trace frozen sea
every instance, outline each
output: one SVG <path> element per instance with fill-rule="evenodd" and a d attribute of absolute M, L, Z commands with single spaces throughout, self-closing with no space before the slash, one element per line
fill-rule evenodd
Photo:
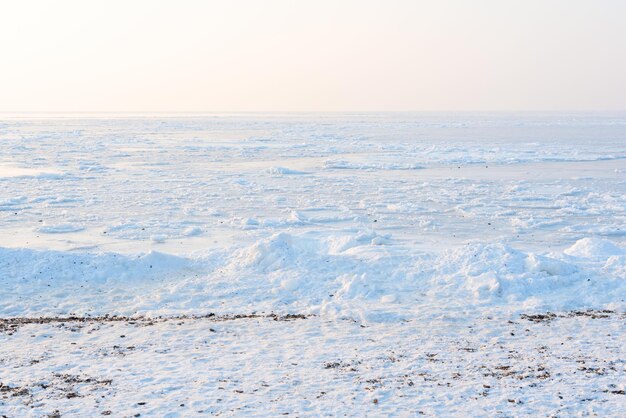
<path fill-rule="evenodd" d="M 294 415 L 561 416 L 582 415 L 623 416 L 626 411 L 626 173 L 626 114 L 467 114 L 390 114 L 0 115 L 0 416 L 111 416 Z"/>

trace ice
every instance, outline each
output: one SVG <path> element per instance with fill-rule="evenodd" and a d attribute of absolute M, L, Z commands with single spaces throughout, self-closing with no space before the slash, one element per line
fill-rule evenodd
<path fill-rule="evenodd" d="M 85 228 L 81 225 L 72 223 L 65 223 L 50 225 L 45 224 L 37 229 L 38 232 L 50 234 L 63 233 L 68 233 L 81 231 Z"/>
<path fill-rule="evenodd" d="M 182 275 L 172 283 L 182 299 L 201 300 L 209 305 L 136 305 L 145 313 L 204 311 L 221 305 L 207 302 L 209 294 L 233 295 L 232 312 L 258 304 L 259 309 L 314 312 L 348 280 L 363 281 L 370 290 L 369 307 L 358 307 L 353 300 L 363 293 L 340 293 L 332 303 L 349 305 L 349 310 L 379 309 L 373 305 L 392 298 L 402 305 L 414 293 L 417 303 L 431 304 L 428 298 L 446 298 L 448 304 L 509 304 L 512 311 L 531 300 L 542 306 L 571 306 L 583 277 L 611 280 L 623 270 L 626 213 L 623 134 L 626 121 L 621 115 L 418 115 L 370 115 L 341 115 L 327 120 L 323 115 L 261 115 L 154 118 L 7 120 L 1 144 L 4 170 L 28 170 L 0 179 L 3 192 L 0 202 L 0 244 L 7 252 L 20 247 L 66 252 L 69 258 L 87 249 L 91 255 L 117 254 L 120 261 L 155 249 L 206 265 L 189 284 Z M 614 290 L 592 300 L 583 296 L 578 306 L 598 308 L 617 303 Z M 73 303 L 93 290 L 88 285 L 72 299 L 62 301 L 69 314 Z M 7 287 L 29 272 L 19 272 L 2 278 Z M 100 313 L 113 313 L 123 305 L 101 303 Z M 52 298 L 44 287 L 35 289 L 42 297 Z M 54 277 L 75 277 L 70 272 L 58 271 Z M 64 176 L 55 180 L 41 173 L 56 173 Z M 145 300 L 164 296 L 146 294 Z M 133 295 L 132 285 L 123 291 Z"/>
<path fill-rule="evenodd" d="M 183 231 L 183 235 L 189 237 L 191 237 L 199 235 L 203 232 L 201 228 L 197 227 L 188 227 Z"/>
<path fill-rule="evenodd" d="M 150 237 L 151 241 L 155 243 L 162 243 L 166 241 L 167 240 L 167 236 L 163 234 L 155 234 Z"/>
<path fill-rule="evenodd" d="M 289 169 L 290 168 L 280 167 L 271 167 L 267 169 L 268 174 L 279 175 L 292 175 L 307 174 L 305 172 Z"/>
<path fill-rule="evenodd" d="M 623 408 L 623 315 L 626 297 L 626 116 L 619 114 L 500 114 L 410 114 L 125 116 L 4 119 L 0 137 L 0 372 L 0 416 L 46 416 L 57 410 L 71 416 L 94 416 L 111 409 L 113 415 L 193 416 L 202 413 L 233 415 L 414 415 L 418 410 L 433 415 L 480 416 L 615 414 Z M 33 318 L 69 318 L 66 322 L 30 323 Z M 57 391 L 70 386 L 80 396 L 64 397 Z M 16 392 L 26 387 L 28 397 L 1 395 Z"/>
<path fill-rule="evenodd" d="M 62 179 L 65 174 L 55 168 L 41 167 L 30 167 L 16 166 L 0 164 L 0 178 L 27 178 L 50 179 Z"/>

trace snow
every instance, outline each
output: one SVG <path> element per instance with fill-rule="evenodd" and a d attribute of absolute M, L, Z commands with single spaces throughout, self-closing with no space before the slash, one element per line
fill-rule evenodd
<path fill-rule="evenodd" d="M 305 174 L 304 172 L 290 169 L 289 168 L 281 167 L 271 167 L 267 169 L 268 174 L 279 175 L 294 175 Z"/>
<path fill-rule="evenodd" d="M 350 321 L 332 321 L 315 318 L 287 321 L 259 318 L 229 320 L 207 319 L 142 322 L 62 322 L 45 326 L 34 324 L 20 326 L 9 338 L 12 344 L 0 344 L 0 356 L 11 371 L 2 375 L 3 382 L 17 393 L 26 388 L 28 392 L 17 396 L 7 395 L 4 413 L 15 416 L 61 412 L 66 416 L 99 416 L 107 410 L 114 416 L 198 416 L 216 414 L 231 416 L 278 416 L 286 413 L 319 416 L 410 416 L 422 413 L 427 416 L 545 415 L 574 416 L 579 415 L 620 416 L 624 403 L 623 317 L 608 315 L 594 319 L 582 313 L 539 323 L 520 318 L 511 322 L 495 315 L 489 319 L 443 317 L 364 326 Z"/>
<path fill-rule="evenodd" d="M 0 164 L 0 178 L 10 178 L 15 177 L 49 179 L 59 179 L 63 177 L 63 173 L 53 168 L 44 168 L 40 167 L 36 168 L 30 167 L 21 167 L 3 164 Z"/>
<path fill-rule="evenodd" d="M 0 130 L 0 367 L 0 416 L 41 416 L 58 410 L 63 416 L 112 415 L 188 416 L 203 413 L 234 415 L 377 415 L 422 413 L 429 415 L 618 415 L 624 408 L 624 353 L 626 292 L 626 116 L 609 114 L 571 115 L 448 114 L 262 115 L 251 114 L 162 117 L 7 118 Z M 23 323 L 24 318 L 68 318 L 61 322 Z M 548 315 L 546 322 L 523 318 L 537 314 Z M 274 320 L 289 314 L 305 315 L 293 320 Z"/>
<path fill-rule="evenodd" d="M 41 233 L 55 234 L 56 233 L 66 233 L 77 232 L 85 229 L 80 225 L 69 223 L 64 223 L 52 225 L 48 225 L 45 223 L 40 227 L 35 230 Z"/>
<path fill-rule="evenodd" d="M 564 251 L 567 254 L 576 257 L 583 258 L 602 259 L 606 260 L 608 257 L 616 255 L 625 255 L 626 251 L 607 240 L 595 238 L 589 238 L 587 237 L 578 241 L 569 248 Z"/>

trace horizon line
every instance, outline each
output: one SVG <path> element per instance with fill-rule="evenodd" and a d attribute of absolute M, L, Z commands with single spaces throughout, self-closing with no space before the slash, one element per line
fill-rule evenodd
<path fill-rule="evenodd" d="M 626 109 L 552 109 L 544 110 L 540 109 L 472 110 L 458 110 L 451 109 L 447 110 L 270 110 L 266 111 L 260 110 L 221 110 L 217 111 L 205 110 L 187 110 L 183 111 L 163 110 L 123 110 L 119 111 L 97 110 L 79 111 L 73 110 L 51 111 L 41 111 L 37 110 L 29 111 L 6 111 L 0 110 L 0 115 L 46 115 L 81 114 L 90 115 L 105 114 L 120 115 L 143 114 L 149 115 L 168 114 L 177 114 L 181 115 L 196 114 L 311 114 L 423 114 L 446 113 L 462 113 L 469 114 L 488 113 L 492 114 L 503 113 L 567 113 L 571 114 L 576 113 L 585 113 L 589 114 L 596 113 L 626 113 Z"/>

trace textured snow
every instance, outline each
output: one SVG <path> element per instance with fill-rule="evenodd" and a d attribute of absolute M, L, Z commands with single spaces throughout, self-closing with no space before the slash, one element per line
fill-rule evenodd
<path fill-rule="evenodd" d="M 302 415 L 434 414 L 441 415 L 573 415 L 591 413 L 614 415 L 623 406 L 624 351 L 616 342 L 606 345 L 602 327 L 610 327 L 611 341 L 626 338 L 622 313 L 626 308 L 626 117 L 622 115 L 391 114 L 323 115 L 247 115 L 161 117 L 12 118 L 0 123 L 0 318 L 122 315 L 145 318 L 243 314 L 312 315 L 299 321 L 239 320 L 225 323 L 216 335 L 203 320 L 186 319 L 180 329 L 168 321 L 149 327 L 95 322 L 93 338 L 85 326 L 73 332 L 52 324 L 30 324 L 0 335 L 0 383 L 30 387 L 30 404 L 20 397 L 0 397 L 0 414 L 42 416 L 58 410 L 70 416 L 93 415 L 109 408 L 115 417 L 137 413 L 129 404 L 150 398 L 149 415 L 186 416 L 203 413 L 270 415 L 287 412 Z M 499 371 L 507 345 L 524 354 L 543 342 L 560 350 L 562 325 L 572 339 L 564 349 L 573 358 L 580 356 L 575 341 L 584 341 L 594 362 L 610 357 L 611 373 L 581 378 L 566 360 L 547 354 L 526 368 L 552 362 L 552 377 L 543 382 L 543 391 L 469 377 L 451 381 L 453 372 L 466 376 L 463 364 L 478 361 L 450 347 L 469 341 L 480 350 L 486 368 Z M 66 400 L 32 388 L 65 373 L 114 379 L 101 406 L 91 394 Z M 201 399 L 202 387 L 214 391 L 222 378 L 232 379 L 248 393 L 254 381 L 272 385 L 247 398 L 238 392 Z M 129 335 L 123 346 L 140 347 L 120 360 L 95 361 L 120 335 Z M 517 324 L 521 315 L 558 312 L 561 320 L 508 330 L 507 320 Z M 416 375 L 432 350 L 448 360 L 427 376 Z M 608 318 L 568 317 L 567 312 L 612 311 Z M 325 362 L 338 362 L 347 374 L 330 371 L 316 384 Z M 72 361 L 59 349 L 72 341 L 82 348 Z M 469 401 L 485 383 L 499 395 Z M 130 391 L 125 381 L 144 388 L 127 403 L 122 395 Z M 398 364 L 378 361 L 404 351 L 407 358 Z M 369 371 L 357 376 L 348 370 L 360 360 Z M 246 368 L 238 367 L 233 352 L 244 352 Z M 130 364 L 144 364 L 144 372 L 126 374 Z M 195 363 L 197 348 L 207 360 L 199 369 Z M 581 405 L 584 391 L 592 393 L 588 408 Z M 32 356 L 49 366 L 26 365 Z M 428 382 L 445 383 L 440 393 Z M 152 329 L 160 342 L 150 343 Z M 408 343 L 425 349 L 409 351 Z"/>

